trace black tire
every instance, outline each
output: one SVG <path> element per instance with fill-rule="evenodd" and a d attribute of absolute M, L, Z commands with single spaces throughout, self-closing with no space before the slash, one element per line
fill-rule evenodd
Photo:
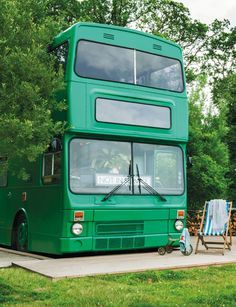
<path fill-rule="evenodd" d="M 173 249 L 173 246 L 171 245 L 167 245 L 166 248 L 166 252 L 168 253 L 172 253 Z"/>
<path fill-rule="evenodd" d="M 159 247 L 158 250 L 159 255 L 165 255 L 166 251 L 165 247 Z"/>
<path fill-rule="evenodd" d="M 24 214 L 20 214 L 16 219 L 14 225 L 12 241 L 12 247 L 17 250 L 20 251 L 24 251 L 24 252 L 28 250 L 28 227 L 27 220 Z"/>

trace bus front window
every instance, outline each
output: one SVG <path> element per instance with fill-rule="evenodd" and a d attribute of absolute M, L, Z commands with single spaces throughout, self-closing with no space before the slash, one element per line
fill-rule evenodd
<path fill-rule="evenodd" d="M 137 169 L 139 169 L 140 177 L 149 185 L 161 194 L 166 195 L 181 195 L 184 190 L 183 161 L 183 154 L 181 149 L 176 146 L 170 146 L 150 144 L 98 140 L 80 139 L 74 138 L 70 143 L 70 188 L 73 193 L 103 194 L 107 194 L 116 186 L 124 182 L 128 175 L 134 178 L 128 184 L 124 185 L 116 194 L 140 194 L 137 173 Z M 141 188 L 141 194 L 149 194 L 144 188 Z M 130 166 L 133 160 L 133 167 Z"/>
<path fill-rule="evenodd" d="M 178 195 L 182 194 L 184 190 L 183 169 L 183 156 L 182 151 L 179 147 L 173 146 L 156 145 L 148 144 L 134 144 L 133 150 L 134 154 L 134 166 L 137 165 L 140 173 L 140 177 L 148 184 L 150 185 L 161 194 L 166 195 Z M 138 185 L 135 180 L 135 184 L 134 188 L 135 194 L 139 194 Z M 141 188 L 141 193 L 144 194 L 148 193 L 145 189 Z"/>
<path fill-rule="evenodd" d="M 110 141 L 79 139 L 73 139 L 70 144 L 70 187 L 73 193 L 107 193 L 117 185 L 124 181 L 129 173 L 129 167 L 131 159 L 131 144 L 129 143 Z M 131 193 L 130 189 L 126 186 L 118 192 L 121 193 L 127 194 Z"/>

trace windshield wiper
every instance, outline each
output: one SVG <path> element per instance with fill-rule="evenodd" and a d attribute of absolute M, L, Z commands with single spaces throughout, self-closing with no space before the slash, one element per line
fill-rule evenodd
<path fill-rule="evenodd" d="M 159 196 L 162 201 L 167 201 L 165 197 L 163 196 L 151 186 L 140 177 L 139 169 L 138 164 L 136 164 L 136 167 L 138 180 L 139 185 L 138 183 L 139 192 L 141 195 L 141 184 L 143 184 L 144 189 L 150 193 L 150 194 L 154 195 Z"/>
<path fill-rule="evenodd" d="M 132 179 L 133 175 L 131 175 L 131 163 L 130 161 L 129 168 L 129 173 L 125 180 L 121 183 L 114 187 L 102 200 L 102 202 L 106 201 L 107 200 L 117 191 L 122 187 L 128 183 L 129 181 L 129 190 L 131 190 L 131 177 Z"/>

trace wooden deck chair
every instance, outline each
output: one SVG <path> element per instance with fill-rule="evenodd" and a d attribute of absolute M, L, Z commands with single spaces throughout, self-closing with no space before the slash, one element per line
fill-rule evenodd
<path fill-rule="evenodd" d="M 230 220 L 232 207 L 232 202 L 226 201 L 225 202 L 225 208 L 227 216 L 227 220 L 222 229 L 223 230 L 217 231 L 219 232 L 214 232 L 212 228 L 212 218 L 209 213 L 209 206 L 210 202 L 205 202 L 202 219 L 201 222 L 196 245 L 195 254 L 197 254 L 199 245 L 199 241 L 201 240 L 202 244 L 207 250 L 210 249 L 221 249 L 222 251 L 223 256 L 226 248 L 230 250 L 231 250 L 232 240 L 232 233 Z M 211 236 L 220 238 L 220 241 L 213 241 L 213 240 L 209 238 Z M 223 247 L 220 247 L 216 245 L 223 245 Z M 221 239 L 222 237 L 223 241 L 222 243 Z M 212 244 L 212 246 L 208 246 Z M 208 241 L 207 240 L 208 237 Z"/>

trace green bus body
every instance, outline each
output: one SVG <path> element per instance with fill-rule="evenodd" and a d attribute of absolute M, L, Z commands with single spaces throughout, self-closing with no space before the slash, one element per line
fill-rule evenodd
<path fill-rule="evenodd" d="M 24 250 L 54 254 L 151 248 L 165 246 L 179 238 L 181 231 L 176 230 L 175 223 L 178 218 L 182 219 L 185 225 L 186 205 L 186 145 L 188 138 L 188 109 L 181 47 L 164 39 L 132 30 L 118 27 L 88 23 L 78 23 L 56 37 L 50 49 L 67 44 L 68 51 L 65 75 L 65 91 L 60 94 L 61 99 L 66 98 L 68 107 L 64 115 L 69 127 L 62 139 L 61 166 L 60 179 L 45 175 L 45 159 L 57 159 L 57 154 L 41 157 L 35 162 L 24 165 L 31 177 L 26 183 L 8 174 L 7 183 L 0 186 L 0 244 Z M 173 78 L 174 87 L 170 89 L 156 87 L 143 85 L 144 75 L 137 80 L 121 81 L 105 80 L 84 76 L 81 68 L 76 69 L 77 62 L 81 60 L 78 48 L 91 47 L 91 55 L 96 45 L 100 51 L 107 46 L 123 47 L 117 51 L 121 55 L 126 53 L 139 59 L 147 58 L 156 63 L 151 55 L 161 55 L 166 62 L 176 59 L 180 64 L 183 83 L 178 88 Z M 164 176 L 166 181 L 171 180 L 179 184 L 175 192 L 165 187 L 161 188 L 166 201 L 138 186 L 136 175 L 139 167 L 144 180 L 151 182 L 152 177 L 143 173 L 145 167 L 150 169 L 150 173 L 158 179 L 156 172 L 171 169 L 171 162 L 176 167 L 183 167 L 183 173 L 179 170 L 178 179 L 168 179 L 167 176 L 176 177 L 177 175 L 171 173 Z M 103 169 L 106 170 L 106 163 L 101 162 L 96 150 L 100 145 L 104 146 L 103 153 L 107 153 L 108 149 L 121 150 L 115 165 L 123 164 L 125 170 L 120 176 L 109 171 L 96 173 L 96 163 L 103 163 Z M 142 125 L 137 124 L 138 117 L 132 115 L 140 113 L 141 108 L 146 112 L 164 112 L 165 122 L 159 117 L 160 128 L 154 126 L 140 117 Z M 85 164 L 83 175 L 73 175 L 71 167 L 82 156 L 95 165 L 89 169 Z M 116 120 L 127 107 L 128 119 L 132 117 L 133 124 L 126 123 L 110 122 L 108 108 L 119 111 L 112 115 Z M 123 182 L 125 175 L 130 175 L 130 186 L 122 187 L 104 201 L 104 198 L 114 187 Z M 82 234 L 77 235 L 72 232 L 73 223 L 79 223 L 83 228 Z M 134 68 L 130 59 L 130 64 L 136 75 L 141 66 L 145 69 L 145 65 L 141 63 Z M 26 245 L 15 244 L 15 237 L 18 232 L 19 240 L 26 240 Z M 155 73 L 153 79 L 158 81 L 159 74 Z M 165 166 L 161 167 L 161 161 L 167 161 Z M 155 162 L 155 171 L 149 168 Z M 136 109 L 132 112 L 132 102 Z M 179 156 L 177 161 L 170 159 Z M 149 159 L 146 165 L 143 159 Z M 82 185 L 82 177 L 86 183 Z M 101 185 L 107 180 L 108 184 Z M 79 161 L 80 165 L 86 162 Z M 177 240 L 174 244 L 179 245 Z"/>

